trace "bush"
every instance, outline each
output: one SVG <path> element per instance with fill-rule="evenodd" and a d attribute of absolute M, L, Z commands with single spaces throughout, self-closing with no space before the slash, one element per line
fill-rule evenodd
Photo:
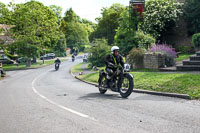
<path fill-rule="evenodd" d="M 54 54 L 55 52 L 56 57 L 66 57 L 66 52 L 55 51 Z"/>
<path fill-rule="evenodd" d="M 144 34 L 143 32 L 139 31 L 137 31 L 135 35 L 135 39 L 137 43 L 139 48 L 146 49 L 150 49 L 148 48 L 153 47 L 151 46 L 155 44 L 155 38 L 154 38 L 149 34 Z"/>
<path fill-rule="evenodd" d="M 194 48 L 191 46 L 179 46 L 175 49 L 178 51 L 182 53 L 183 54 L 187 54 L 194 53 Z"/>
<path fill-rule="evenodd" d="M 177 53 L 169 46 L 165 44 L 160 45 L 162 44 L 157 44 L 153 46 L 150 50 L 150 52 L 156 53 L 160 53 L 164 55 L 165 55 L 165 64 L 167 67 L 174 66 L 175 64 L 175 58 L 177 58 Z"/>
<path fill-rule="evenodd" d="M 105 39 L 96 39 L 95 41 L 95 45 L 90 49 L 89 54 L 88 60 L 91 66 L 95 66 L 93 65 L 100 67 L 100 66 L 104 66 L 105 65 L 104 60 L 105 57 L 108 53 L 109 55 L 110 49 L 110 47 Z"/>
<path fill-rule="evenodd" d="M 194 34 L 192 37 L 192 42 L 195 48 L 198 48 L 196 49 L 200 48 L 200 33 L 196 33 L 198 34 Z"/>
<path fill-rule="evenodd" d="M 145 51 L 144 49 L 134 48 L 129 52 L 129 53 L 127 57 L 127 62 L 132 65 L 130 66 L 133 68 L 143 68 L 144 66 L 143 62 Z"/>
<path fill-rule="evenodd" d="M 172 1 L 166 0 L 147 0 L 149 1 L 145 2 L 145 12 L 143 13 L 144 19 L 143 23 L 139 26 L 141 26 L 140 28 L 146 33 L 148 33 L 155 37 L 157 40 L 160 36 L 161 37 L 163 31 L 165 31 L 169 28 L 173 27 L 175 22 L 182 13 L 182 4 L 179 3 L 173 0 Z"/>

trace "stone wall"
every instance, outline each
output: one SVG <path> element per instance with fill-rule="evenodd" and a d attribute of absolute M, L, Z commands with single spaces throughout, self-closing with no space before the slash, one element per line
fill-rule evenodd
<path fill-rule="evenodd" d="M 156 69 L 164 67 L 165 61 L 165 59 L 163 55 L 159 54 L 150 54 L 146 53 L 144 56 L 144 68 L 152 69 Z"/>

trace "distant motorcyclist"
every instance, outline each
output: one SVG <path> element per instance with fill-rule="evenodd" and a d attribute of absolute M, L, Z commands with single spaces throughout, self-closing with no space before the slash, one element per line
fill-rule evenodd
<path fill-rule="evenodd" d="M 59 66 L 61 62 L 59 58 L 57 58 L 54 63 L 55 63 L 55 69 L 58 70 L 59 68 Z"/>
<path fill-rule="evenodd" d="M 111 77 L 113 74 L 117 69 L 119 64 L 123 67 L 124 67 L 124 63 L 123 58 L 118 52 L 119 52 L 119 47 L 117 46 L 113 46 L 111 49 L 112 54 L 110 54 L 105 57 L 106 71 L 108 74 L 107 78 L 106 76 L 107 80 L 107 81 L 111 79 Z"/>
<path fill-rule="evenodd" d="M 56 63 L 60 64 L 61 62 L 59 58 L 57 58 L 54 63 Z"/>
<path fill-rule="evenodd" d="M 72 61 L 74 62 L 75 59 L 75 55 L 73 53 L 72 55 Z"/>

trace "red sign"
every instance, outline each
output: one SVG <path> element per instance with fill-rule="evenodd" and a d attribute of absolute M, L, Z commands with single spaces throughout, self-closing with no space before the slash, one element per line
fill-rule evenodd
<path fill-rule="evenodd" d="M 144 10 L 144 3 L 134 3 L 134 7 L 137 11 L 138 12 L 139 12 L 141 16 L 142 14 L 142 13 Z"/>

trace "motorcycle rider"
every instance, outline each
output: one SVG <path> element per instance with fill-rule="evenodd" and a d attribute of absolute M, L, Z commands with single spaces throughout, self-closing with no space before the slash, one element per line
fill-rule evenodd
<path fill-rule="evenodd" d="M 61 62 L 59 58 L 57 58 L 54 63 L 55 63 L 55 67 L 57 63 L 58 64 L 60 65 Z"/>
<path fill-rule="evenodd" d="M 72 61 L 76 60 L 75 59 L 75 54 L 72 54 Z"/>
<path fill-rule="evenodd" d="M 108 74 L 106 78 L 107 83 L 107 85 L 110 80 L 114 72 L 117 71 L 118 66 L 119 64 L 123 67 L 124 67 L 124 63 L 123 58 L 118 52 L 119 52 L 119 47 L 117 46 L 113 46 L 111 49 L 112 54 L 110 54 L 105 57 L 106 71 Z"/>

